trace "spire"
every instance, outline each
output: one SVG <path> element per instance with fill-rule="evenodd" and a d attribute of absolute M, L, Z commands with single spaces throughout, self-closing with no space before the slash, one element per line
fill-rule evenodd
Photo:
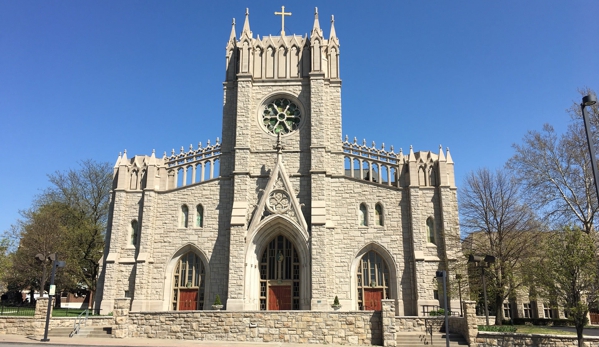
<path fill-rule="evenodd" d="M 322 31 L 319 24 L 318 13 L 318 9 L 319 8 L 315 7 L 315 12 L 314 17 L 315 15 L 314 23 L 311 35 L 313 36 L 317 33 L 318 35 L 322 36 Z"/>
<path fill-rule="evenodd" d="M 236 40 L 235 27 L 235 18 L 233 18 L 232 23 L 232 27 L 230 35 L 230 37 L 229 41 L 233 41 Z"/>
<path fill-rule="evenodd" d="M 329 40 L 330 39 L 336 38 L 336 34 L 334 24 L 334 15 L 331 15 L 331 27 Z"/>
<path fill-rule="evenodd" d="M 410 145 L 410 149 L 408 159 L 409 162 L 416 162 L 415 153 L 414 155 L 413 147 L 414 146 Z"/>
<path fill-rule="evenodd" d="M 125 149 L 123 153 L 123 156 L 121 158 L 120 165 L 128 165 L 127 150 Z"/>
<path fill-rule="evenodd" d="M 445 161 L 445 158 L 442 147 L 443 146 L 439 145 L 439 153 L 438 160 L 441 161 Z"/>
<path fill-rule="evenodd" d="M 243 33 L 247 33 L 250 37 L 251 35 L 251 34 L 249 22 L 249 8 L 246 8 L 245 19 L 243 27 L 242 34 L 243 36 Z"/>
<path fill-rule="evenodd" d="M 114 168 L 118 168 L 118 167 L 120 164 L 122 154 L 120 151 L 118 157 L 114 166 Z"/>
<path fill-rule="evenodd" d="M 448 146 L 447 148 L 447 163 L 451 164 L 455 164 L 454 163 L 451 156 L 450 151 Z"/>

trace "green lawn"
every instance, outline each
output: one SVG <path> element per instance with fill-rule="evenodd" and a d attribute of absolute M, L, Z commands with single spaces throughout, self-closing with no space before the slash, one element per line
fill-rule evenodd
<path fill-rule="evenodd" d="M 552 329 L 542 326 L 519 325 L 514 326 L 517 328 L 517 333 L 532 334 L 540 334 L 563 335 L 576 335 L 576 333 L 574 332 L 560 330 Z"/>
<path fill-rule="evenodd" d="M 86 310 L 78 309 L 74 309 L 58 308 L 54 308 L 53 310 L 52 317 L 76 317 L 80 314 Z"/>

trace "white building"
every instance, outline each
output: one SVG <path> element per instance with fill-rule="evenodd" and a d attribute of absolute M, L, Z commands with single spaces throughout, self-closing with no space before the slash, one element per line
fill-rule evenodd
<path fill-rule="evenodd" d="M 421 315 L 425 305 L 439 305 L 435 271 L 442 269 L 460 253 L 457 203 L 453 161 L 448 150 L 398 152 L 342 139 L 339 58 L 340 46 L 333 23 L 327 40 L 323 35 L 316 12 L 310 37 L 287 35 L 282 31 L 278 36 L 253 37 L 247 12 L 241 35 L 237 38 L 234 23 L 227 46 L 227 64 L 223 108 L 222 141 L 158 158 L 154 156 L 120 156 L 116 163 L 111 211 L 97 299 L 103 313 L 112 311 L 115 298 L 130 297 L 132 311 L 195 310 L 209 309 L 218 294 L 228 310 L 330 310 L 334 297 L 338 296 L 343 310 L 378 310 L 382 298 L 396 299 L 397 315 Z"/>

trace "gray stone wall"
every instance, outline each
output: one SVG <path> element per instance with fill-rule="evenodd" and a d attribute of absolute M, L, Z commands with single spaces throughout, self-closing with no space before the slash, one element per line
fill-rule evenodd
<path fill-rule="evenodd" d="M 128 337 L 141 337 L 171 339 L 189 339 L 215 341 L 281 342 L 290 343 L 348 344 L 355 345 L 382 345 L 381 314 L 371 311 L 346 313 L 338 312 L 294 311 L 267 311 L 251 312 L 202 311 L 188 312 L 180 311 L 178 312 L 149 312 L 129 313 L 129 323 Z"/>

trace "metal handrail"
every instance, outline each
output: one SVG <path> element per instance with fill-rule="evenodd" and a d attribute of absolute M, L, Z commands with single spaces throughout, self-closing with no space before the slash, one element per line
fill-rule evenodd
<path fill-rule="evenodd" d="M 80 313 L 77 317 L 74 323 L 74 327 L 73 331 L 69 334 L 69 337 L 73 337 L 74 335 L 78 334 L 80 329 L 81 323 L 83 320 L 83 325 L 86 326 L 86 323 L 89 315 L 89 311 L 87 308 L 86 310 Z M 85 312 L 85 318 L 82 317 Z"/>

